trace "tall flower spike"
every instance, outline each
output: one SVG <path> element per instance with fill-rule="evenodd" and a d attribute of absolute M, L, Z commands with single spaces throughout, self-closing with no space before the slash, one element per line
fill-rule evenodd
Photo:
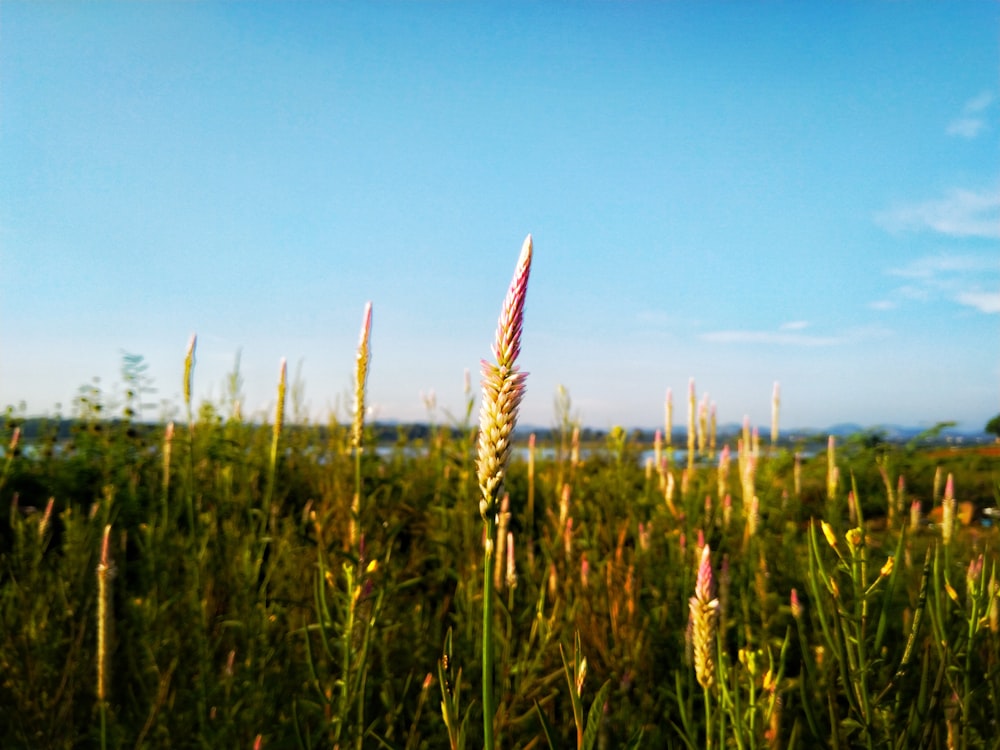
<path fill-rule="evenodd" d="M 183 395 L 186 407 L 190 413 L 191 409 L 192 389 L 192 377 L 195 360 L 195 353 L 197 341 L 197 335 L 192 333 L 186 352 L 184 364 L 183 387 Z"/>
<path fill-rule="evenodd" d="M 102 539 L 100 556 L 97 568 L 98 589 L 97 604 L 97 668 L 96 691 L 98 701 L 103 703 L 106 699 L 107 687 L 107 629 L 109 613 L 109 590 L 108 581 L 111 571 L 111 564 L 109 551 L 111 524 L 105 526 Z"/>
<path fill-rule="evenodd" d="M 361 447 L 365 406 L 365 391 L 370 359 L 370 339 L 372 320 L 372 303 L 368 302 L 364 308 L 363 321 L 357 352 L 355 399 L 355 410 L 351 433 L 352 447 L 357 449 Z"/>
<path fill-rule="evenodd" d="M 714 584 L 710 558 L 711 548 L 706 544 L 702 549 L 697 575 L 695 592 L 689 601 L 694 663 L 697 680 L 703 688 L 712 688 L 715 684 L 716 663 L 714 650 L 715 644 L 719 600 L 714 597 Z"/>
<path fill-rule="evenodd" d="M 481 409 L 477 469 L 481 493 L 480 510 L 484 520 L 495 520 L 498 509 L 498 499 L 502 494 L 502 486 L 512 446 L 511 441 L 520 402 L 524 393 L 526 373 L 520 372 L 515 363 L 520 350 L 524 306 L 532 256 L 532 239 L 530 234 L 524 242 L 514 275 L 499 318 L 495 342 L 492 349 L 497 363 L 481 362 L 483 396 Z"/>

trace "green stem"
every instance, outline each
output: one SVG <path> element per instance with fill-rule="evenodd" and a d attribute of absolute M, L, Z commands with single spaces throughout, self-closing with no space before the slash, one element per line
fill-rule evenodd
<path fill-rule="evenodd" d="M 493 725 L 495 709 L 493 684 L 494 666 L 493 641 L 493 603 L 494 595 L 492 582 L 495 562 L 494 540 L 496 533 L 496 519 L 492 515 L 485 520 L 484 580 L 483 593 L 482 686 L 484 737 L 484 750 L 493 750 L 495 746 Z"/>
<path fill-rule="evenodd" d="M 712 746 L 711 738 L 712 736 L 712 725 L 711 702 L 709 687 L 703 687 L 706 723 L 705 746 L 707 750 L 711 750 Z"/>

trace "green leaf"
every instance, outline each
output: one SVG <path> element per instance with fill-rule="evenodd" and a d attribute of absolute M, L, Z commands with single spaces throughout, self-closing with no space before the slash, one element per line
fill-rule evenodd
<path fill-rule="evenodd" d="M 629 740 L 625 746 L 625 750 L 637 750 L 641 747 L 641 743 L 644 735 L 644 730 L 640 727 L 636 734 Z"/>
<path fill-rule="evenodd" d="M 588 713 L 586 727 L 584 734 L 582 746 L 583 750 L 593 750 L 595 745 L 603 713 L 603 708 L 612 682 L 608 679 L 599 690 L 592 704 Z"/>
<path fill-rule="evenodd" d="M 535 700 L 534 705 L 538 716 L 550 750 L 556 750 L 556 746 L 552 728 L 542 711 L 540 706 L 537 700 Z"/>

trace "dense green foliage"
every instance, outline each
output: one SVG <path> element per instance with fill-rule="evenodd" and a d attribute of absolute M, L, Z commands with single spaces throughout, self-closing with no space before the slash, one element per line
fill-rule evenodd
<path fill-rule="evenodd" d="M 168 439 L 163 428 L 136 423 L 132 400 L 112 422 L 96 393 L 83 394 L 69 438 L 51 428 L 14 442 L 15 415 L 4 421 L 0 540 L 0 747 L 300 747 L 431 748 L 482 744 L 478 702 L 483 560 L 470 405 L 465 422 L 377 447 L 370 429 L 361 463 L 360 541 L 350 544 L 356 468 L 347 427 L 305 424 L 281 432 L 270 491 L 272 430 L 206 403 Z M 617 430 L 573 459 L 570 423 L 565 418 L 529 466 L 526 448 L 511 465 L 509 524 L 515 543 L 516 581 L 499 565 L 496 631 L 498 726 L 506 747 L 572 746 L 643 747 L 979 747 L 992 743 L 1000 710 L 1000 636 L 997 619 L 997 531 L 974 523 L 958 527 L 947 545 L 938 527 L 911 524 L 911 500 L 926 514 L 942 502 L 941 475 L 954 474 L 956 498 L 980 509 L 996 503 L 998 457 L 984 453 L 895 446 L 863 435 L 838 449 L 839 486 L 829 499 L 826 448 L 799 462 L 790 449 L 760 449 L 750 487 L 759 500 L 756 509 L 734 460 L 720 497 L 717 456 L 703 456 L 689 477 L 665 448 L 661 466 L 648 467 L 641 456 L 649 448 Z M 710 547 L 719 607 L 716 683 L 708 690 L 697 683 L 686 638 L 701 536 Z M 97 577 L 102 533 L 111 526 L 106 702 L 98 698 Z M 813 518 L 826 520 L 833 545 Z"/>

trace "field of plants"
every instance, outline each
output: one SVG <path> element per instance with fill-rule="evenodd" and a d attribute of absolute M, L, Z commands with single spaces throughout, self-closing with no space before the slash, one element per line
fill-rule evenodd
<path fill-rule="evenodd" d="M 377 445 L 375 427 L 363 422 L 372 312 L 364 310 L 353 413 L 316 425 L 298 415 L 281 366 L 274 416 L 264 425 L 241 417 L 238 370 L 222 403 L 192 403 L 196 340 L 183 360 L 184 417 L 167 425 L 140 422 L 141 368 L 125 365 L 123 400 L 112 408 L 96 390 L 81 392 L 68 437 L 55 420 L 30 437 L 21 432 L 23 417 L 9 409 L 3 424 L 0 542 L 0 748 L 724 748 L 959 748 L 1000 747 L 1000 622 L 997 531 L 982 512 L 997 504 L 1000 458 L 983 451 L 892 444 L 867 436 L 810 447 L 777 440 L 777 393 L 771 440 L 751 429 L 722 440 L 688 392 L 686 443 L 675 445 L 672 416 L 652 442 L 615 428 L 599 442 L 581 443 L 568 393 L 559 391 L 552 434 L 515 441 L 513 429 L 526 380 L 516 365 L 531 256 L 530 240 L 518 262 L 479 395 L 467 390 L 465 414 L 416 438 L 401 427 L 394 443 Z"/>

